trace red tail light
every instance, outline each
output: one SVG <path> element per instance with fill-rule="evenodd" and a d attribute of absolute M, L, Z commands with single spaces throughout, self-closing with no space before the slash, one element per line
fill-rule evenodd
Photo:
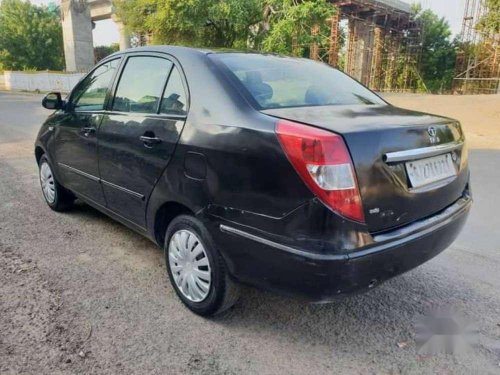
<path fill-rule="evenodd" d="M 279 120 L 276 126 L 276 132 L 282 147 L 290 161 L 302 179 L 315 195 L 326 205 L 343 216 L 357 221 L 364 222 L 364 214 L 360 195 L 356 180 L 354 168 L 348 151 L 342 137 L 327 131 L 285 120 Z"/>

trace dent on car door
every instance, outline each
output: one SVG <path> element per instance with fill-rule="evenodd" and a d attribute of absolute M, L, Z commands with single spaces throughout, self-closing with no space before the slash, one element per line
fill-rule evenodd
<path fill-rule="evenodd" d="M 170 60 L 157 56 L 129 56 L 121 73 L 110 108 L 104 117 L 98 133 L 99 141 L 99 165 L 102 185 L 109 209 L 126 219 L 145 228 L 145 212 L 148 199 L 156 183 L 165 169 L 173 153 L 183 127 L 187 111 L 187 99 L 183 81 L 179 71 Z"/>
<path fill-rule="evenodd" d="M 78 194 L 99 204 L 105 205 L 104 195 L 99 182 L 99 177 L 97 151 L 97 130 L 102 119 L 102 115 L 109 88 L 121 60 L 118 58 L 101 64 L 77 85 L 72 93 L 65 113 L 56 130 L 55 154 L 58 167 L 64 186 Z"/>

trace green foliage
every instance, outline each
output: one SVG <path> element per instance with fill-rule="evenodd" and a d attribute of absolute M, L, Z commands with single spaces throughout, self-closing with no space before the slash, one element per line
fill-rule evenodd
<path fill-rule="evenodd" d="M 230 47 L 245 48 L 250 32 L 250 27 L 260 21 L 262 12 L 261 4 L 261 0 L 232 0 L 220 1 L 214 0 L 207 2 L 206 0 L 201 3 L 208 5 L 207 12 L 207 24 L 208 31 L 204 33 L 207 38 L 213 41 L 214 45 L 222 47 Z"/>
<path fill-rule="evenodd" d="M 113 4 L 116 14 L 121 20 L 129 31 L 140 34 L 148 33 L 153 30 L 149 30 L 146 22 L 152 13 L 156 11 L 158 0 L 113 0 Z"/>
<path fill-rule="evenodd" d="M 152 34 L 154 43 L 191 45 L 213 47 L 238 47 L 245 46 L 251 33 L 250 27 L 261 20 L 262 12 L 262 0 L 186 0 L 182 1 L 172 0 L 114 0 L 118 15 L 130 31 L 140 34 Z"/>
<path fill-rule="evenodd" d="M 64 66 L 64 60 L 62 34 L 58 7 L 50 9 L 46 7 L 33 5 L 29 1 L 15 0 L 1 0 L 0 5 L 0 69 L 12 70 L 37 69 L 61 70 Z"/>
<path fill-rule="evenodd" d="M 249 47 L 273 52 L 292 53 L 292 38 L 300 47 L 298 53 L 302 55 L 309 44 L 315 42 L 322 47 L 328 43 L 329 27 L 325 20 L 333 14 L 336 9 L 326 0 L 148 0 L 113 0 L 118 15 L 130 31 L 137 34 L 152 34 L 154 44 L 178 44 L 208 47 L 233 48 L 244 49 Z M 310 35 L 313 25 L 320 25 L 320 33 L 315 36 Z"/>
<path fill-rule="evenodd" d="M 98 46 L 94 47 L 94 52 L 96 64 L 99 61 L 112 54 L 119 51 L 119 45 L 118 43 L 114 43 L 108 46 Z"/>
<path fill-rule="evenodd" d="M 478 22 L 477 28 L 481 31 L 488 33 L 496 34 L 500 33 L 500 0 L 486 0 L 486 6 L 489 12 Z"/>
<path fill-rule="evenodd" d="M 291 54 L 302 56 L 306 54 L 307 50 L 312 43 L 316 43 L 321 48 L 329 46 L 330 25 L 326 20 L 330 17 L 335 14 L 336 8 L 332 4 L 325 0 L 269 0 L 268 3 L 273 10 L 269 21 L 270 29 L 262 44 L 263 51 Z M 313 27 L 319 27 L 317 34 L 313 35 L 312 31 Z"/>
<path fill-rule="evenodd" d="M 448 22 L 443 18 L 439 18 L 435 13 L 430 10 L 426 10 L 418 13 L 416 19 L 421 23 L 423 30 L 423 34 L 422 57 L 419 69 L 421 77 L 426 87 L 432 92 L 440 92 L 450 90 L 452 85 L 456 60 L 456 42 L 451 40 L 452 33 Z"/>

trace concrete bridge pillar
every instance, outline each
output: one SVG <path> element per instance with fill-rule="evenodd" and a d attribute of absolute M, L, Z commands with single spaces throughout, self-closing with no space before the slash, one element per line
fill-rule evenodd
<path fill-rule="evenodd" d="M 348 51 L 346 64 L 347 68 L 347 73 L 355 78 L 367 86 L 370 85 L 373 55 L 375 40 L 375 33 L 373 25 L 365 20 L 349 19 Z M 381 40 L 382 30 L 380 29 L 376 32 L 378 33 L 379 41 Z M 377 56 L 377 64 L 379 61 L 379 57 L 381 60 L 381 51 L 378 51 L 380 56 Z"/>
<path fill-rule="evenodd" d="M 120 50 L 124 50 L 130 48 L 131 46 L 131 38 L 130 34 L 126 31 L 125 25 L 120 21 L 120 19 L 113 15 L 112 18 L 113 20 L 117 26 L 120 36 L 119 40 L 119 44 Z"/>
<path fill-rule="evenodd" d="M 93 27 L 89 4 L 84 0 L 61 0 L 61 11 L 64 46 L 66 69 L 68 71 L 89 71 L 94 65 L 94 54 L 92 32 Z"/>

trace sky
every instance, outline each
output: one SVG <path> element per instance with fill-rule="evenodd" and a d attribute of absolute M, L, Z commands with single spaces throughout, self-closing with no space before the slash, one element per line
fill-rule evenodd
<path fill-rule="evenodd" d="M 424 8 L 429 8 L 441 17 L 443 17 L 447 20 L 451 27 L 452 31 L 454 35 L 459 34 L 461 31 L 465 5 L 466 0 L 421 0 L 417 2 L 420 2 Z M 411 1 L 404 1 L 409 3 Z"/>
<path fill-rule="evenodd" d="M 449 23 L 454 35 L 460 33 L 461 29 L 463 13 L 464 13 L 465 0 L 420 0 L 419 2 L 423 5 L 424 9 L 429 8 L 441 17 L 444 17 Z M 119 39 L 119 34 L 115 23 L 111 20 L 97 21 L 93 32 L 94 46 L 109 45 L 113 43 L 117 43 Z M 52 0 L 31 0 L 32 3 L 39 4 L 46 4 Z M 409 3 L 414 1 L 402 0 Z"/>

